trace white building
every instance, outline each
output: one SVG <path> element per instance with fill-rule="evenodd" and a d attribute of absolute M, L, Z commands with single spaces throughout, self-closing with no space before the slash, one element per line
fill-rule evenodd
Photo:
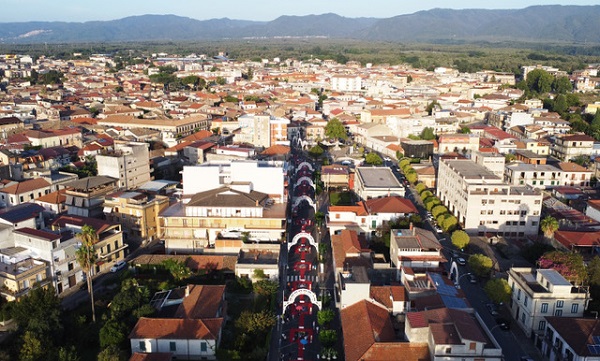
<path fill-rule="evenodd" d="M 123 189 L 131 189 L 136 188 L 151 180 L 150 173 L 148 143 L 136 143 L 132 142 L 124 143 L 119 143 L 115 142 L 115 150 L 101 155 L 96 156 L 98 171 L 98 175 L 103 176 L 108 176 L 119 180 L 117 187 Z"/>
<path fill-rule="evenodd" d="M 278 202 L 285 202 L 285 185 L 284 187 L 286 169 L 284 162 L 278 161 L 252 161 L 238 160 L 229 162 L 209 162 L 196 166 L 185 166 L 183 172 L 183 195 L 193 195 L 197 193 L 219 188 L 225 185 L 247 183 L 251 183 L 254 191 L 265 193 Z"/>
<path fill-rule="evenodd" d="M 542 336 L 546 328 L 546 321 L 545 316 L 572 317 L 582 317 L 590 298 L 586 287 L 575 287 L 559 273 L 553 269 L 546 269 L 518 268 L 512 267 L 508 273 L 508 283 L 511 288 L 512 292 L 509 308 L 512 316 L 528 337 L 534 333 Z"/>
<path fill-rule="evenodd" d="M 520 237 L 538 234 L 542 199 L 542 194 L 539 190 L 523 186 L 514 186 L 505 184 L 501 178 L 483 166 L 469 160 L 453 160 L 443 159 L 439 162 L 437 190 L 437 196 L 449 210 L 460 222 L 468 233 L 481 235 L 494 234 L 510 237 Z"/>
<path fill-rule="evenodd" d="M 405 188 L 401 185 L 396 177 L 388 167 L 356 167 L 354 190 L 358 196 L 365 200 L 372 198 L 378 198 L 386 196 L 397 196 L 404 197 L 405 193 Z"/>
<path fill-rule="evenodd" d="M 361 90 L 362 85 L 362 81 L 360 76 L 343 75 L 336 75 L 331 78 L 331 88 L 333 91 L 348 92 L 356 91 L 357 92 Z"/>

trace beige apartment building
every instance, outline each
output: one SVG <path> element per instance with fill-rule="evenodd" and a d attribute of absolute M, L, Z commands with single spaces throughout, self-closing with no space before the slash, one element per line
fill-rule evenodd
<path fill-rule="evenodd" d="M 134 189 L 151 180 L 150 173 L 148 143 L 122 142 L 115 142 L 114 150 L 101 153 L 101 155 L 96 156 L 98 171 L 98 175 L 102 176 L 106 176 L 118 179 L 117 187 L 120 189 Z"/>
<path fill-rule="evenodd" d="M 105 196 L 104 209 L 107 221 L 113 222 L 121 224 L 123 232 L 128 242 L 135 241 L 152 241 L 157 237 L 158 231 L 157 218 L 160 212 L 169 206 L 169 198 L 165 196 L 148 194 L 143 192 L 117 192 Z"/>

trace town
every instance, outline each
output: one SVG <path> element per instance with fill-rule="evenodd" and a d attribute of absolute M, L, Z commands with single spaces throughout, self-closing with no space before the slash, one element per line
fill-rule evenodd
<path fill-rule="evenodd" d="M 590 360 L 600 358 L 600 195 L 597 182 L 600 172 L 600 64 L 591 64 L 569 71 L 534 62 L 513 73 L 494 71 L 464 72 L 448 67 L 422 69 L 406 64 L 376 64 L 326 59 L 231 59 L 226 51 L 216 54 L 147 53 L 125 59 L 109 54 L 73 54 L 66 59 L 24 54 L 0 54 L 0 360 L 334 360 Z"/>

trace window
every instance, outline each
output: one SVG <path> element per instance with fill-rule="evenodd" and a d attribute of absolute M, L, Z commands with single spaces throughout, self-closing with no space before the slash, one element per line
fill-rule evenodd
<path fill-rule="evenodd" d="M 176 342 L 172 341 L 169 344 L 169 348 L 171 352 L 175 352 L 176 350 Z"/>
<path fill-rule="evenodd" d="M 554 316 L 560 317 L 561 315 L 562 317 L 562 310 L 558 309 L 560 310 L 555 310 Z"/>
<path fill-rule="evenodd" d="M 206 352 L 207 350 L 207 343 L 205 342 L 201 342 L 200 347 L 201 352 Z"/>
<path fill-rule="evenodd" d="M 564 306 L 564 302 L 563 300 L 559 300 L 558 302 L 557 300 L 556 307 L 558 308 L 562 308 Z"/>
<path fill-rule="evenodd" d="M 146 350 L 146 343 L 143 341 L 139 341 L 139 348 L 140 350 L 145 352 Z"/>
<path fill-rule="evenodd" d="M 539 320 L 538 330 L 540 330 L 540 331 L 545 329 L 546 325 L 546 321 L 542 321 L 544 320 L 540 321 Z"/>
<path fill-rule="evenodd" d="M 579 304 L 576 303 L 572 304 L 571 311 L 571 313 L 577 313 L 578 311 L 578 305 Z"/>
<path fill-rule="evenodd" d="M 521 315 L 521 320 L 523 324 L 525 323 L 526 315 L 524 311 Z"/>
<path fill-rule="evenodd" d="M 524 306 L 528 306 L 528 298 L 526 295 L 524 298 Z"/>
<path fill-rule="evenodd" d="M 476 343 L 474 342 L 470 342 L 469 349 L 470 350 L 476 350 Z"/>
<path fill-rule="evenodd" d="M 520 300 L 521 296 L 521 289 L 518 289 L 517 295 L 517 299 Z"/>
<path fill-rule="evenodd" d="M 541 306 L 541 311 L 539 312 L 543 313 L 547 313 L 548 311 L 548 303 L 542 303 Z"/>

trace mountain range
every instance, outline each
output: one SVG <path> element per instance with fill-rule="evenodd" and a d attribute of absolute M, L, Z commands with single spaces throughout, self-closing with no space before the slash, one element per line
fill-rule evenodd
<path fill-rule="evenodd" d="M 348 18 L 333 14 L 298 16 L 282 16 L 269 22 L 223 19 L 198 20 L 174 15 L 143 15 L 108 21 L 70 22 L 34 22 L 0 23 L 0 43 L 60 43 L 150 41 L 179 41 L 290 37 L 323 37 L 335 39 L 352 39 L 370 41 L 413 42 L 484 41 L 496 42 L 505 41 L 573 43 L 600 44 L 600 6 L 570 6 L 548 5 L 512 10 L 495 10 L 467 9 L 461 10 L 435 9 L 381 19 L 373 18 Z"/>

